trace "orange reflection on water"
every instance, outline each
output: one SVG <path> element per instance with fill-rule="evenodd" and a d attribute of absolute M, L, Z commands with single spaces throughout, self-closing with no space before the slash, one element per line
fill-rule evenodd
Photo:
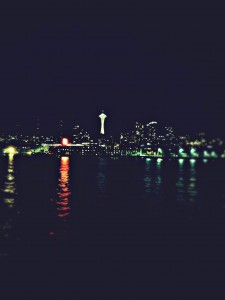
<path fill-rule="evenodd" d="M 4 189 L 5 197 L 4 196 L 4 201 L 9 207 L 13 207 L 14 205 L 14 199 L 16 192 L 15 182 L 14 171 L 14 156 L 13 154 L 9 154 L 8 157 L 8 167 L 7 172 Z"/>
<path fill-rule="evenodd" d="M 61 157 L 60 166 L 60 170 L 59 168 L 60 175 L 58 183 L 58 198 L 57 202 L 58 208 L 57 208 L 59 212 L 58 215 L 60 218 L 64 218 L 69 215 L 69 209 L 70 211 L 69 202 L 69 197 L 71 193 L 69 187 L 69 172 L 70 168 L 69 163 L 69 157 Z"/>

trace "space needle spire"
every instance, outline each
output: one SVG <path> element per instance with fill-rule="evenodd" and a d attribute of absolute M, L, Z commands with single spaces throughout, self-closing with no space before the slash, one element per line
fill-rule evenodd
<path fill-rule="evenodd" d="M 99 117 L 101 121 L 101 128 L 100 132 L 103 136 L 105 132 L 104 127 L 105 118 L 107 117 L 104 113 L 104 111 L 102 111 L 102 112 L 99 116 Z"/>

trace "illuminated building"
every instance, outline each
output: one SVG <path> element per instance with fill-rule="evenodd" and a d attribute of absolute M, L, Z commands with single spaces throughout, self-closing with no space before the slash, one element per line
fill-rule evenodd
<path fill-rule="evenodd" d="M 157 129 L 156 131 L 157 126 L 157 122 L 153 121 L 151 122 L 149 122 L 146 126 L 146 132 L 147 138 L 147 142 L 151 144 L 152 143 L 154 143 L 157 139 Z"/>
<path fill-rule="evenodd" d="M 167 140 L 171 140 L 170 141 L 174 139 L 175 138 L 174 133 L 174 131 L 172 127 L 165 127 L 166 135 Z"/>
<path fill-rule="evenodd" d="M 78 143 L 82 140 L 80 138 L 81 132 L 80 127 L 79 125 L 75 125 L 73 128 L 73 140 L 72 140 L 74 144 Z"/>
<path fill-rule="evenodd" d="M 160 139 L 158 135 L 157 134 L 157 122 L 153 121 L 146 124 L 145 136 L 144 143 L 150 152 L 151 151 L 152 151 L 156 153 L 159 146 L 159 141 Z"/>
<path fill-rule="evenodd" d="M 39 145 L 40 143 L 40 123 L 39 119 L 37 119 L 36 128 L 36 134 L 33 135 L 32 140 L 35 145 Z"/>
<path fill-rule="evenodd" d="M 168 126 L 163 128 L 158 126 L 157 122 L 153 121 L 146 124 L 138 122 L 134 124 L 133 130 L 125 133 L 121 133 L 119 137 L 106 137 L 104 128 L 106 115 L 102 112 L 99 116 L 101 122 L 100 135 L 98 140 L 94 140 L 86 130 L 81 129 L 79 125 L 73 126 L 73 134 L 69 141 L 67 138 L 63 137 L 63 121 L 59 122 L 59 129 L 56 135 L 46 136 L 40 135 L 40 124 L 38 120 L 37 124 L 36 131 L 33 135 L 25 135 L 19 132 L 19 125 L 17 125 L 16 134 L 7 134 L 1 133 L 0 138 L 0 154 L 31 154 L 55 154 L 59 156 L 81 155 L 106 156 L 146 156 L 181 157 L 179 158 L 188 157 L 205 157 L 210 158 L 225 157 L 224 146 L 224 141 L 217 137 L 208 137 L 205 132 L 201 132 L 194 136 L 185 135 L 183 136 L 175 136 L 173 128 Z M 61 137 L 59 141 L 59 133 Z"/>
<path fill-rule="evenodd" d="M 38 138 L 40 135 L 40 122 L 38 118 L 37 120 L 36 129 L 36 134 Z"/>
<path fill-rule="evenodd" d="M 62 139 L 63 135 L 63 122 L 64 121 L 60 120 L 59 127 L 59 135 L 60 141 Z"/>
<path fill-rule="evenodd" d="M 16 125 L 16 137 L 18 141 L 21 135 L 21 131 L 20 128 L 21 130 L 20 125 L 18 122 Z"/>
<path fill-rule="evenodd" d="M 144 125 L 140 123 L 136 122 L 135 127 L 135 133 L 133 139 L 136 144 L 140 144 L 143 141 L 144 137 Z"/>
<path fill-rule="evenodd" d="M 108 117 L 104 114 L 103 110 L 102 112 L 99 116 L 99 117 L 101 121 L 101 128 L 100 132 L 103 136 L 105 132 L 104 127 L 105 118 Z"/>

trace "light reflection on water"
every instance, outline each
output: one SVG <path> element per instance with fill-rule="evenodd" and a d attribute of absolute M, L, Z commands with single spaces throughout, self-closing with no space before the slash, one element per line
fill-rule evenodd
<path fill-rule="evenodd" d="M 190 202 L 194 202 L 196 199 L 197 194 L 196 179 L 196 161 L 194 160 L 190 160 L 190 172 L 188 186 L 187 193 L 188 191 L 189 200 Z"/>
<path fill-rule="evenodd" d="M 161 195 L 162 193 L 161 189 L 162 179 L 161 173 L 162 163 L 163 159 L 157 159 L 157 161 L 153 161 L 147 158 L 145 162 L 145 167 L 144 186 L 144 198 L 147 199 L 155 199 L 160 200 Z"/>
<path fill-rule="evenodd" d="M 149 175 L 150 169 L 150 165 L 151 161 L 148 157 L 146 160 L 145 167 L 145 175 L 144 180 L 145 192 L 146 194 L 150 193 L 151 189 L 151 177 Z"/>
<path fill-rule="evenodd" d="M 56 203 L 57 203 L 58 217 L 62 218 L 66 218 L 70 213 L 69 198 L 71 194 L 69 183 L 70 169 L 70 161 L 69 157 L 61 157 L 60 162 L 60 166 L 59 171 L 60 175 L 58 181 L 58 197 Z"/>
<path fill-rule="evenodd" d="M 178 177 L 176 185 L 177 191 L 177 200 L 180 201 L 186 201 L 194 203 L 196 201 L 197 195 L 197 190 L 196 183 L 197 179 L 196 175 L 196 160 L 193 159 L 189 161 L 184 161 L 183 159 L 179 159 L 179 168 Z M 188 168 L 188 172 L 187 169 L 187 164 L 189 164 Z"/>
<path fill-rule="evenodd" d="M 51 238 L 63 239 L 71 236 L 71 224 L 77 224 L 81 218 L 85 221 L 86 216 L 102 215 L 106 212 L 112 220 L 115 214 L 134 215 L 140 206 L 144 207 L 146 214 L 150 212 L 149 207 L 154 209 L 156 205 L 148 205 L 152 203 L 164 208 L 164 203 L 168 204 L 168 211 L 174 211 L 178 216 L 180 211 L 176 211 L 177 207 L 197 208 L 208 209 L 208 207 L 214 207 L 218 204 L 224 208 L 224 165 L 220 162 L 208 160 L 207 164 L 202 161 L 183 159 L 174 160 L 140 159 L 120 159 L 113 160 L 105 158 L 93 159 L 84 159 L 68 157 L 54 158 L 45 157 L 43 160 L 35 157 L 29 158 L 8 156 L 7 169 L 1 168 L 2 181 L 0 208 L 0 230 L 2 241 L 6 244 L 21 237 L 19 230 L 18 221 L 31 231 L 33 227 L 40 236 L 44 233 L 40 230 L 46 227 Z M 17 215 L 17 209 L 21 211 L 19 219 Z M 0 253 L 4 253 L 4 248 Z"/>
<path fill-rule="evenodd" d="M 2 236 L 5 241 L 10 243 L 12 238 L 13 226 L 13 222 L 15 210 L 14 205 L 15 205 L 16 187 L 15 179 L 14 164 L 14 155 L 9 153 L 8 157 L 7 174 L 6 172 L 3 188 L 2 190 L 3 194 L 3 202 L 5 205 L 6 210 L 5 211 L 4 216 L 4 220 L 2 226 L 3 232 L 3 236 Z M 1 250 L 0 255 L 8 255 L 8 254 Z"/>
<path fill-rule="evenodd" d="M 188 201 L 194 203 L 198 196 L 196 183 L 197 179 L 196 168 L 196 160 L 186 161 L 182 159 L 177 160 L 179 161 L 169 162 L 165 167 L 162 159 L 153 160 L 147 159 L 145 161 L 144 191 L 144 198 L 151 200 L 157 199 L 157 201 L 161 201 L 163 194 L 163 186 L 170 192 L 172 191 L 175 184 L 175 188 L 174 192 L 177 194 L 172 194 L 178 202 L 184 202 Z M 169 169 L 166 168 L 174 162 L 174 166 L 171 173 Z M 170 196 L 164 193 L 165 199 Z M 177 173 L 177 178 L 174 177 Z"/>
<path fill-rule="evenodd" d="M 8 159 L 8 165 L 7 174 L 5 178 L 4 187 L 4 202 L 11 208 L 14 206 L 16 190 L 15 182 L 14 169 L 14 155 L 9 154 Z"/>
<path fill-rule="evenodd" d="M 106 189 L 106 176 L 105 172 L 106 172 L 107 163 L 106 159 L 100 157 L 98 166 L 97 181 L 97 187 L 100 194 L 105 195 Z"/>
<path fill-rule="evenodd" d="M 180 203 L 181 202 L 185 201 L 185 178 L 184 163 L 184 159 L 180 159 L 178 160 L 179 166 L 178 177 L 176 185 L 177 191 L 177 199 Z"/>

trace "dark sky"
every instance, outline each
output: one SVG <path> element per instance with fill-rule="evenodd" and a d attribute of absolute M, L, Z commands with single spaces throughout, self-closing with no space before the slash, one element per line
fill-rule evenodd
<path fill-rule="evenodd" d="M 122 1 L 116 2 L 76 1 L 72 4 L 49 2 L 34 1 L 13 3 L 8 1 L 4 4 L 1 0 L 0 15 L 0 132 L 14 129 L 16 123 L 20 122 L 23 129 L 29 132 L 33 130 L 36 118 L 40 118 L 42 133 L 56 133 L 59 119 L 63 119 L 67 133 L 74 124 L 79 124 L 87 130 L 94 134 L 99 131 L 98 115 L 103 108 L 107 116 L 107 132 L 114 134 L 129 129 L 135 121 L 148 121 L 155 120 L 164 125 L 173 125 L 178 133 L 183 133 L 205 131 L 215 135 L 224 137 L 224 113 L 223 104 L 225 97 L 224 87 L 225 51 L 224 9 L 223 4 L 201 2 L 180 1 L 174 2 L 148 1 L 148 4 L 138 1 L 126 3 Z"/>

